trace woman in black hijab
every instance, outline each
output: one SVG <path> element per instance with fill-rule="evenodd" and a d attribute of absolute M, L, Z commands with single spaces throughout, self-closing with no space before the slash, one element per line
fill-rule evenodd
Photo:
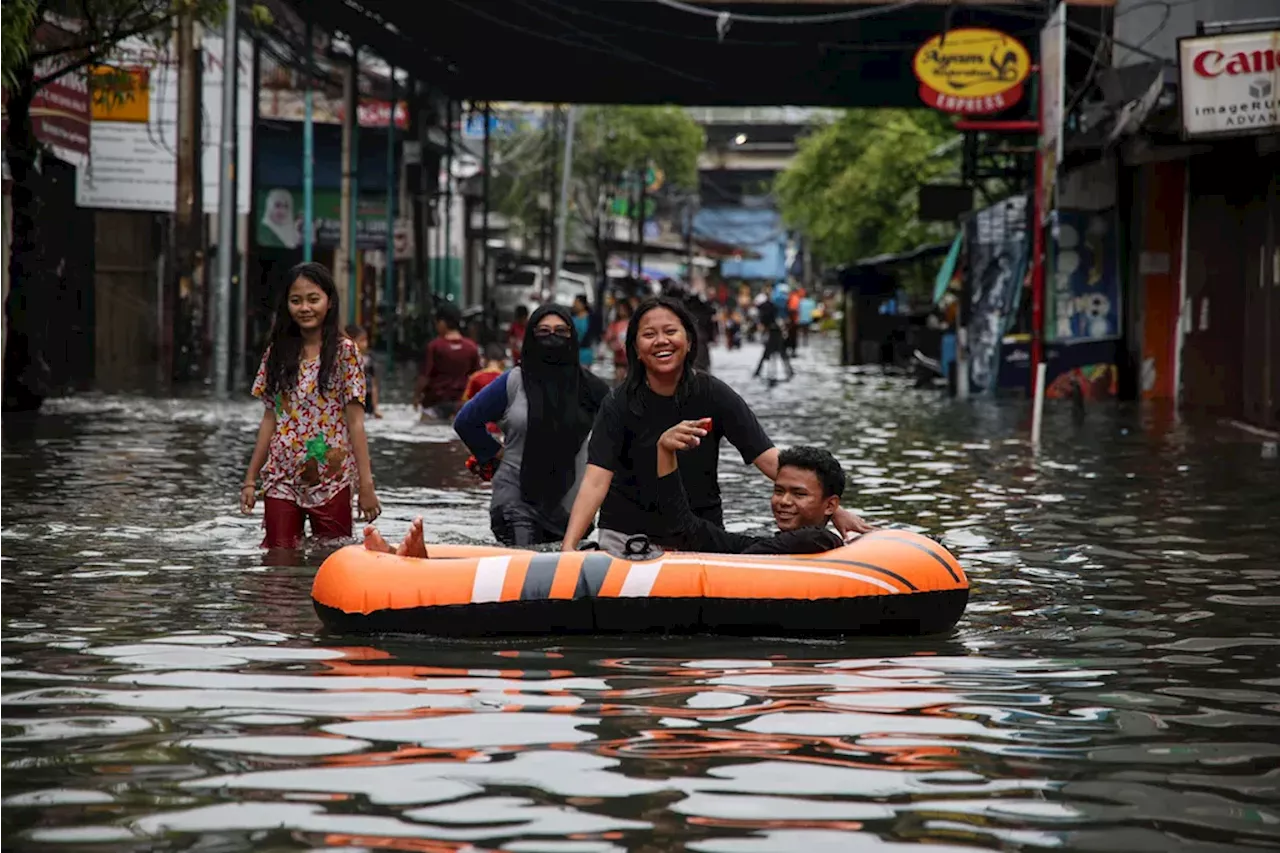
<path fill-rule="evenodd" d="M 471 450 L 481 470 L 496 462 L 491 503 L 491 523 L 494 534 L 503 545 L 524 546 L 561 541 L 586 463 L 586 444 L 597 410 L 609 389 L 605 382 L 579 364 L 579 342 L 569 311 L 558 305 L 543 305 L 534 312 L 526 327 L 521 364 L 494 380 L 460 410 L 454 421 L 455 430 Z M 489 422 L 498 422 L 505 436 L 501 446 L 484 427 Z"/>

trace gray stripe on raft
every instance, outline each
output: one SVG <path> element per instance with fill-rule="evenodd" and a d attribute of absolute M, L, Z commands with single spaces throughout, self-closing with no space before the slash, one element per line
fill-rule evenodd
<path fill-rule="evenodd" d="M 530 561 L 525 577 L 520 595 L 520 600 L 524 601 L 549 599 L 552 585 L 561 556 L 558 552 L 554 554 L 535 554 Z"/>
<path fill-rule="evenodd" d="M 584 559 L 579 575 L 574 595 L 575 599 L 586 597 L 597 598 L 606 575 L 613 561 L 613 557 L 603 554 L 592 554 Z"/>

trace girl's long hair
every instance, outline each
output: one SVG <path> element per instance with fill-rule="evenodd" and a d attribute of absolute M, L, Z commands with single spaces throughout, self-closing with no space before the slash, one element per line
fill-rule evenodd
<path fill-rule="evenodd" d="M 683 326 L 688 342 L 688 351 L 686 355 L 681 376 L 677 384 L 675 397 L 677 404 L 683 403 L 692 392 L 698 371 L 694 368 L 699 346 L 695 323 L 691 315 L 680 301 L 664 296 L 657 296 L 644 299 L 633 313 L 628 324 L 625 349 L 628 367 L 626 378 L 623 385 L 628 407 L 637 415 L 643 415 L 642 396 L 640 392 L 647 384 L 646 370 L 638 355 L 636 344 L 640 322 L 646 314 L 653 310 L 661 308 L 672 312 Z"/>
<path fill-rule="evenodd" d="M 300 329 L 289 312 L 289 295 L 294 282 L 304 279 L 318 286 L 328 298 L 328 306 L 322 325 L 322 338 L 319 371 L 317 379 L 318 391 L 323 394 L 333 388 L 336 362 L 342 333 L 339 327 L 340 306 L 336 285 L 328 269 L 319 263 L 309 262 L 296 265 L 289 272 L 275 312 L 270 336 L 266 375 L 266 395 L 273 397 L 278 393 L 289 394 L 296 387 L 303 343 Z"/>

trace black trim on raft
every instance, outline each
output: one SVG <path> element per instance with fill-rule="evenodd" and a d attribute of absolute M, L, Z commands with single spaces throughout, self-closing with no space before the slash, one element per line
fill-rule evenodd
<path fill-rule="evenodd" d="M 648 597 L 518 601 L 381 610 L 369 614 L 347 613 L 315 601 L 316 612 L 329 631 L 338 634 L 410 633 L 444 637 L 525 636 L 634 633 L 696 634 L 706 633 L 741 636 L 788 636 L 925 635 L 949 631 L 964 613 L 970 590 L 962 589 L 874 596 L 806 600 L 786 599 L 672 598 Z"/>
<path fill-rule="evenodd" d="M 927 554 L 945 568 L 953 581 L 960 582 L 960 578 L 956 574 L 946 560 L 930 549 L 918 543 L 897 536 L 893 536 L 890 531 L 877 531 L 871 535 L 877 535 L 881 538 L 889 539 L 904 544 L 921 551 Z"/>
<path fill-rule="evenodd" d="M 824 559 L 822 560 L 815 560 L 812 562 L 818 562 L 852 566 L 877 572 L 883 575 L 894 579 L 902 583 L 911 591 L 918 591 L 918 587 L 913 582 L 899 574 L 890 570 L 869 563 L 857 561 L 833 559 L 829 560 Z"/>
<path fill-rule="evenodd" d="M 531 559 L 525 577 L 520 596 L 521 600 L 534 601 L 549 599 L 552 586 L 562 554 L 556 553 L 537 553 Z"/>

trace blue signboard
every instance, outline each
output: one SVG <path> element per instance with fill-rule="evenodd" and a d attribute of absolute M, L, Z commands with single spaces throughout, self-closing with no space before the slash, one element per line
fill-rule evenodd
<path fill-rule="evenodd" d="M 1115 210 L 1087 211 L 1059 209 L 1057 213 L 1057 235 L 1049 251 L 1050 268 L 1046 282 L 1048 293 L 1046 312 L 1045 336 L 1048 341 L 1063 342 L 1101 341 L 1119 337 L 1121 333 L 1121 305 L 1118 268 L 1117 221 Z"/>
<path fill-rule="evenodd" d="M 491 113 L 489 126 L 491 137 L 514 134 L 522 124 L 531 129 L 540 129 L 544 123 L 544 116 L 542 112 L 533 110 L 516 113 Z M 484 138 L 484 112 L 472 112 L 465 116 L 461 129 L 463 138 L 476 139 Z"/>

